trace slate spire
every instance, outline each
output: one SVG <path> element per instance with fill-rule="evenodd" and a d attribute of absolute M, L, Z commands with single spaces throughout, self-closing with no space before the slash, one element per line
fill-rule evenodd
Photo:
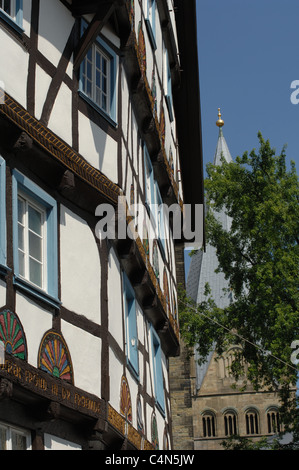
<path fill-rule="evenodd" d="M 215 248 L 208 244 L 205 251 L 200 250 L 192 257 L 187 282 L 187 296 L 193 299 L 195 302 L 199 303 L 206 299 L 204 296 L 205 286 L 207 282 L 211 289 L 211 294 L 216 303 L 219 308 L 225 308 L 231 301 L 231 295 L 223 290 L 228 288 L 228 283 L 222 272 L 215 272 L 218 267 L 218 260 Z M 223 133 L 222 127 L 224 126 L 224 122 L 221 117 L 220 109 L 218 109 L 218 119 L 216 124 L 219 128 L 219 132 L 216 150 L 214 157 L 214 165 L 222 165 L 221 156 L 229 163 L 233 161 Z M 197 390 L 200 389 L 203 380 L 207 371 L 212 355 L 211 353 L 206 363 L 201 366 L 196 363 L 196 382 Z M 214 214 L 223 227 L 229 231 L 231 221 L 224 211 Z M 198 355 L 195 351 L 195 359 L 198 359 Z"/>

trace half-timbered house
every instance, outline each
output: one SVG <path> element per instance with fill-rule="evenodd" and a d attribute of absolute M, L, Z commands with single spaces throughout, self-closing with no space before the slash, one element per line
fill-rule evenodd
<path fill-rule="evenodd" d="M 183 217 L 185 204 L 203 203 L 199 94 L 195 14 L 190 18 L 190 7 L 195 9 L 195 1 L 164 0 L 0 0 L 0 449 L 170 449 L 173 443 L 168 359 L 179 354 L 179 328 L 177 312 L 177 274 L 180 270 L 184 238 L 174 239 L 172 220 L 166 208 L 172 205 Z"/>

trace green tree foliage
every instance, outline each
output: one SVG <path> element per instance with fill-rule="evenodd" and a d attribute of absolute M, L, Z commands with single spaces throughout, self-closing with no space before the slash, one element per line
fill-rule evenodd
<path fill-rule="evenodd" d="M 252 384 L 259 388 L 260 384 L 287 389 L 296 382 L 296 366 L 291 362 L 292 342 L 299 339 L 298 277 L 299 267 L 299 212 L 298 208 L 299 196 L 298 179 L 294 163 L 287 170 L 285 148 L 277 157 L 275 151 L 259 132 L 259 151 L 252 150 L 250 154 L 246 152 L 234 162 L 228 164 L 223 158 L 222 165 L 216 166 L 209 164 L 207 168 L 208 177 L 205 183 L 207 203 L 209 208 L 206 219 L 207 242 L 216 248 L 220 271 L 225 274 L 232 296 L 232 303 L 225 309 L 218 309 L 206 288 L 206 300 L 199 305 L 190 307 L 191 303 L 184 292 L 180 292 L 180 322 L 182 335 L 187 345 L 192 347 L 196 345 L 202 358 L 205 358 L 210 350 L 214 349 L 220 354 L 231 344 L 241 344 L 243 357 L 248 365 L 247 375 Z M 232 222 L 229 232 L 223 228 L 215 215 L 224 209 Z M 237 357 L 232 368 L 236 376 L 242 373 L 242 361 Z"/>

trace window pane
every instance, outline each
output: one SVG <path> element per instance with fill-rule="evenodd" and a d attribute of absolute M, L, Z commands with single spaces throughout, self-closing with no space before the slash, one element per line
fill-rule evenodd
<path fill-rule="evenodd" d="M 103 56 L 102 61 L 102 70 L 103 74 L 107 76 L 107 58 L 106 60 Z"/>
<path fill-rule="evenodd" d="M 91 81 L 87 80 L 87 85 L 86 92 L 89 97 L 93 96 L 92 95 L 92 85 Z"/>
<path fill-rule="evenodd" d="M 19 274 L 24 277 L 25 277 L 25 256 L 23 252 L 19 250 L 18 251 L 19 270 Z"/>
<path fill-rule="evenodd" d="M 105 111 L 107 111 L 107 99 L 105 95 L 102 95 L 102 109 Z"/>
<path fill-rule="evenodd" d="M 103 74 L 102 79 L 102 90 L 106 95 L 107 93 L 107 79 Z"/>
<path fill-rule="evenodd" d="M 26 436 L 23 435 L 14 431 L 12 431 L 12 450 L 25 450 L 27 449 Z"/>
<path fill-rule="evenodd" d="M 29 229 L 36 233 L 36 234 L 41 235 L 42 231 L 42 214 L 29 205 L 28 205 L 29 225 Z"/>
<path fill-rule="evenodd" d="M 42 265 L 36 261 L 30 258 L 29 263 L 29 278 L 31 282 L 40 287 L 42 287 Z"/>
<path fill-rule="evenodd" d="M 97 86 L 96 91 L 96 95 L 95 100 L 97 104 L 101 107 L 101 91 Z"/>
<path fill-rule="evenodd" d="M 96 69 L 96 86 L 100 88 L 101 84 L 101 73 L 99 69 Z"/>
<path fill-rule="evenodd" d="M 101 70 L 101 55 L 98 50 L 97 52 L 96 50 L 96 65 L 97 69 Z"/>
<path fill-rule="evenodd" d="M 42 261 L 42 239 L 38 236 L 31 232 L 29 232 L 29 255 L 39 261 Z"/>
<path fill-rule="evenodd" d="M 6 450 L 6 429 L 2 428 L 0 428 L 0 450 Z"/>
<path fill-rule="evenodd" d="M 24 227 L 20 224 L 18 224 L 18 248 L 19 248 L 24 251 Z"/>
<path fill-rule="evenodd" d="M 22 223 L 24 223 L 25 205 L 25 201 L 19 198 L 18 199 L 18 221 Z"/>
<path fill-rule="evenodd" d="M 86 74 L 89 80 L 90 79 L 91 81 L 92 77 L 92 63 L 89 61 L 87 61 L 86 68 Z"/>

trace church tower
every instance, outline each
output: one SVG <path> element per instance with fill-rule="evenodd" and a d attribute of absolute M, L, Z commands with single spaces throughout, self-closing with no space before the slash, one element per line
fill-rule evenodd
<path fill-rule="evenodd" d="M 249 384 L 244 392 L 234 387 L 235 379 L 230 376 L 229 369 L 238 345 L 234 345 L 220 358 L 216 358 L 216 354 L 212 352 L 203 365 L 198 365 L 198 357 L 196 353 L 191 362 L 190 368 L 193 372 L 191 379 L 194 450 L 222 450 L 221 442 L 233 435 L 245 436 L 250 439 L 260 438 L 264 436 L 272 435 L 279 425 L 279 416 L 278 411 L 279 403 L 277 394 L 262 391 L 257 393 Z M 186 288 L 188 296 L 198 303 L 204 300 L 204 293 L 206 282 L 210 287 L 212 296 L 219 308 L 225 308 L 231 301 L 231 294 L 227 291 L 228 283 L 222 272 L 216 273 L 218 262 L 215 248 L 208 244 L 205 251 L 200 251 L 192 257 Z M 223 158 L 228 164 L 233 161 L 223 133 L 224 122 L 219 109 L 218 119 L 216 124 L 219 129 L 218 140 L 214 160 L 214 165 L 222 165 Z M 230 230 L 231 220 L 224 211 L 215 214 L 225 229 Z"/>

